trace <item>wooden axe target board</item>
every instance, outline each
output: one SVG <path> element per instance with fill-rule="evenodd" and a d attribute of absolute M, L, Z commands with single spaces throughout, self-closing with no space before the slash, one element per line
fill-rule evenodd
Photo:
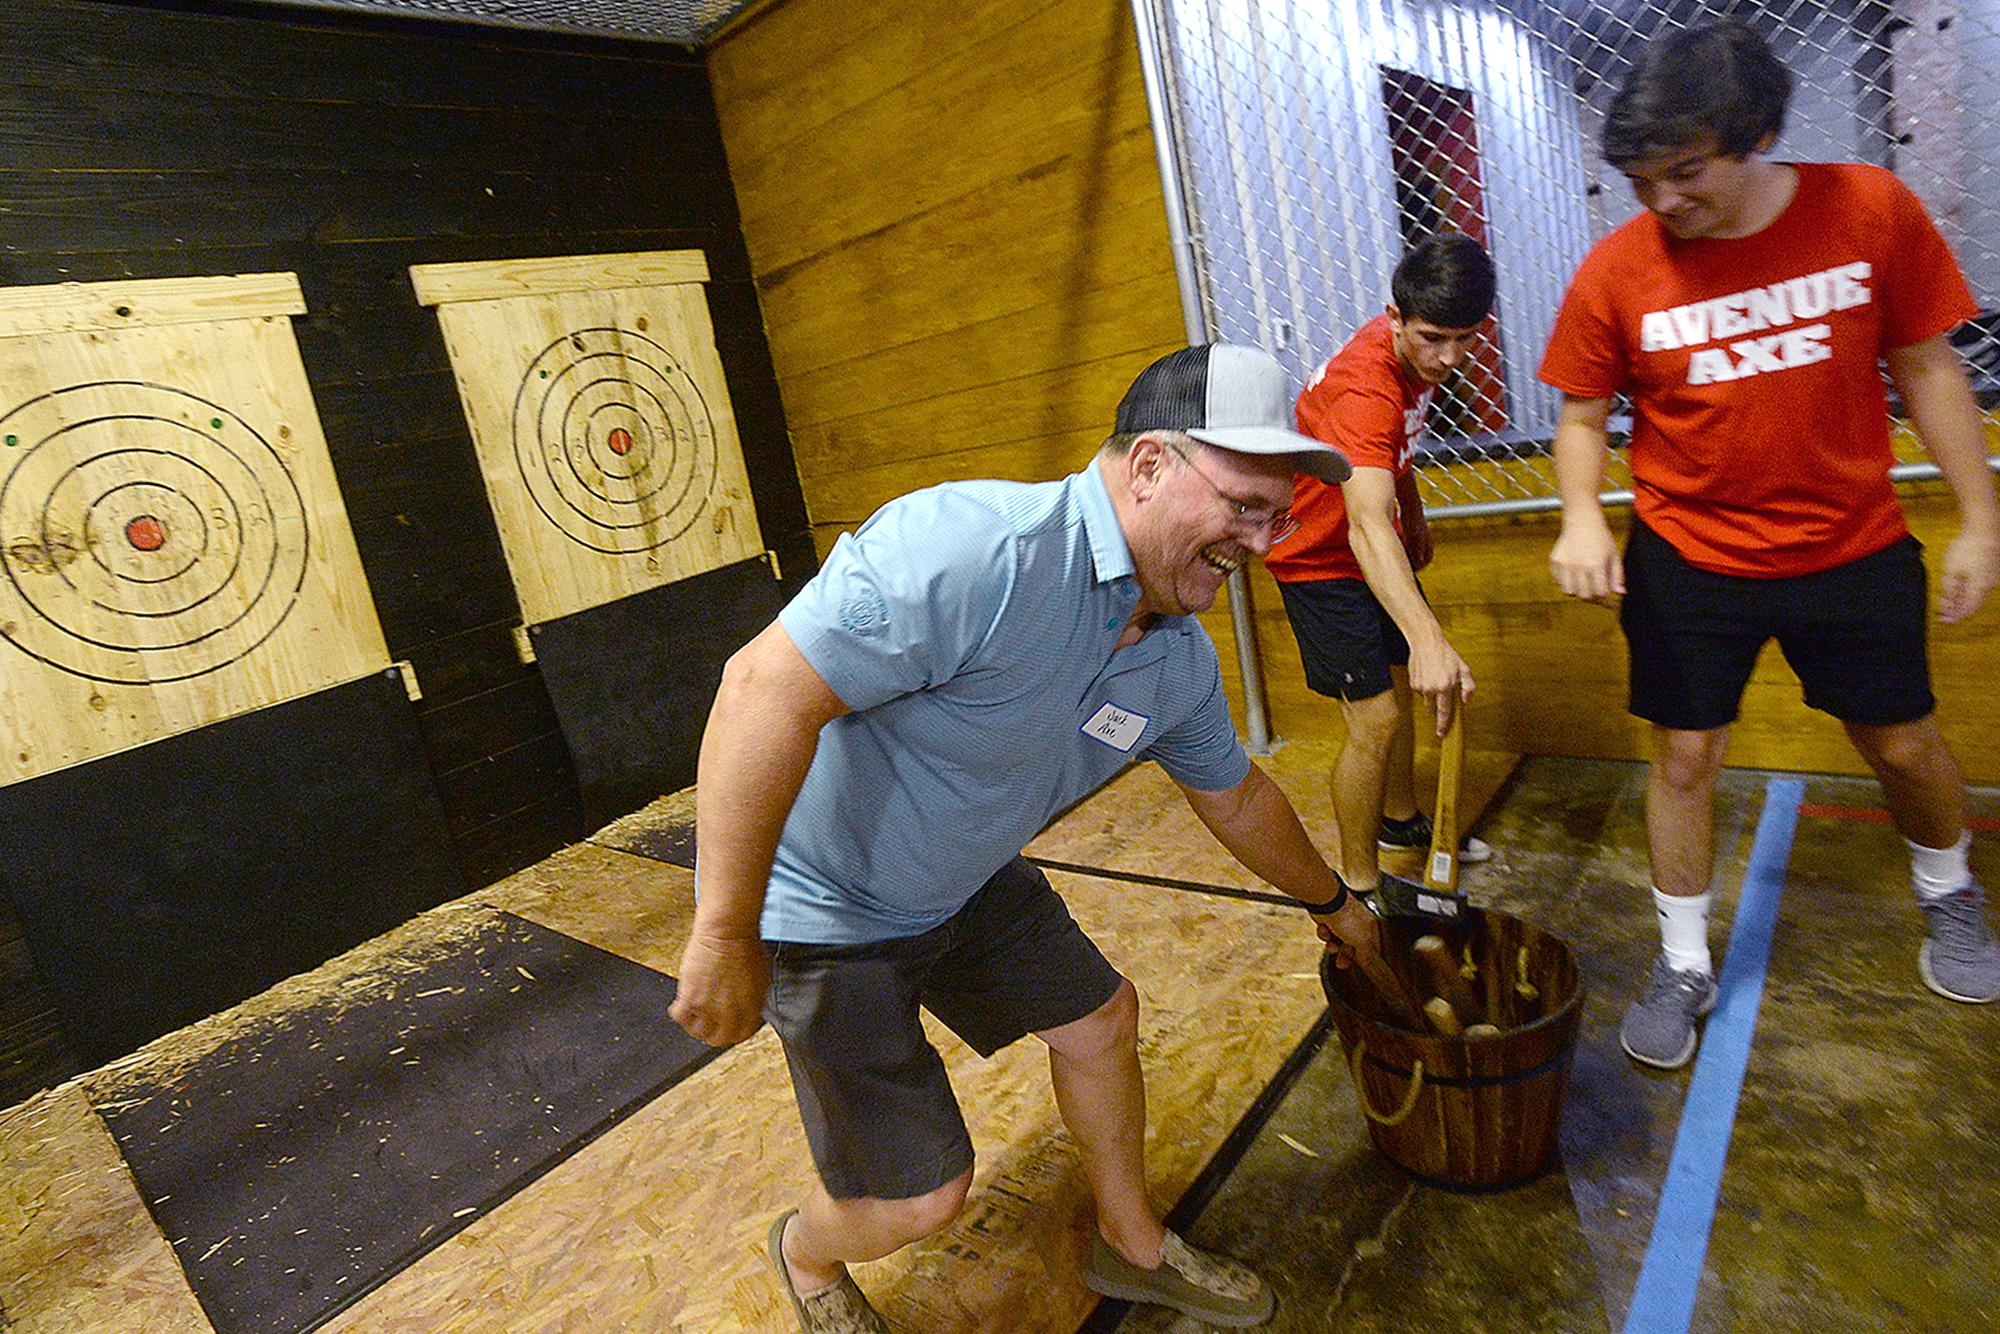
<path fill-rule="evenodd" d="M 734 418 L 705 300 L 706 259 L 699 250 L 413 266 L 412 277 L 420 302 L 436 307 L 524 618 L 532 626 L 762 554 L 763 547 Z"/>
<path fill-rule="evenodd" d="M 289 320 L 306 309 L 295 274 L 284 273 L 0 288 L 0 739 L 0 786 L 386 670 L 388 658 Z"/>

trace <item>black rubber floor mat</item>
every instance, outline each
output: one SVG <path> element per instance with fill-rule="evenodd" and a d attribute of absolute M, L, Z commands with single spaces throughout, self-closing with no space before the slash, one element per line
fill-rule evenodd
<path fill-rule="evenodd" d="M 218 1334 L 272 1334 L 313 1328 L 538 1177 L 714 1055 L 667 1018 L 674 979 L 520 918 L 502 914 L 357 999 L 331 999 L 216 1049 L 160 1086 L 124 1088 L 99 1107 Z"/>
<path fill-rule="evenodd" d="M 652 816 L 649 809 L 641 809 L 607 826 L 591 836 L 591 842 L 691 870 L 695 866 L 696 832 L 692 816 L 685 814 Z"/>

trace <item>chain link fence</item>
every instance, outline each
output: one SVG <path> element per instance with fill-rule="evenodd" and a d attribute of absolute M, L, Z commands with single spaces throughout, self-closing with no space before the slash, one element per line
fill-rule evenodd
<path fill-rule="evenodd" d="M 1745 21 L 1765 37 L 1796 79 L 1791 108 L 1774 156 L 1793 161 L 1861 161 L 1893 169 L 1924 202 L 1956 253 L 1984 313 L 1954 335 L 1985 407 L 2000 403 L 2000 11 L 2000 0 L 1796 0 L 1764 4 L 1674 0 L 1158 0 L 1151 5 L 1204 319 L 1213 337 L 1271 348 L 1300 380 L 1387 303 L 1392 270 L 1407 245 L 1444 227 L 1465 232 L 1489 247 L 1500 275 L 1496 310 L 1476 353 L 1436 398 L 1417 478 L 1432 514 L 1463 514 L 1552 507 L 1557 491 L 1549 447 L 1561 396 L 1534 377 L 1568 277 L 1592 244 L 1638 210 L 1628 184 L 1597 157 L 1598 131 L 1611 98 L 1649 37 L 1723 16 Z M 1614 449 L 1609 485 L 1629 486 L 1621 453 Z"/>
<path fill-rule="evenodd" d="M 696 45 L 713 38 L 754 0 L 284 0 L 288 3 L 313 7 L 465 22 L 546 32 L 573 33 Z"/>

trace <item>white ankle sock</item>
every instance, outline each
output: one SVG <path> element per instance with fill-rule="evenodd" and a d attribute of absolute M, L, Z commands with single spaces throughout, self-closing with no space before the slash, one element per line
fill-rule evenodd
<path fill-rule="evenodd" d="M 1673 969 L 1712 976 L 1713 967 L 1707 939 L 1707 927 L 1713 892 L 1692 896 L 1680 896 L 1667 894 L 1655 887 L 1653 893 L 1659 920 L 1664 953 Z"/>
<path fill-rule="evenodd" d="M 1933 848 L 1906 840 L 1911 852 L 1913 888 L 1920 901 L 1940 899 L 1964 887 L 1970 878 L 1969 859 L 1971 832 L 1964 832 L 1954 846 L 1943 848 Z"/>

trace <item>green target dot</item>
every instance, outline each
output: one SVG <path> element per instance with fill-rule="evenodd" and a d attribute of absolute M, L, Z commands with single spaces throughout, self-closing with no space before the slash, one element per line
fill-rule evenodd
<path fill-rule="evenodd" d="M 542 369 L 539 373 L 540 378 L 548 378 L 550 372 L 546 369 Z"/>
<path fill-rule="evenodd" d="M 17 446 L 19 442 L 18 436 L 14 434 L 8 434 L 5 438 L 5 444 L 9 447 Z"/>
<path fill-rule="evenodd" d="M 223 421 L 219 418 L 211 418 L 211 428 L 220 430 L 223 426 Z"/>

